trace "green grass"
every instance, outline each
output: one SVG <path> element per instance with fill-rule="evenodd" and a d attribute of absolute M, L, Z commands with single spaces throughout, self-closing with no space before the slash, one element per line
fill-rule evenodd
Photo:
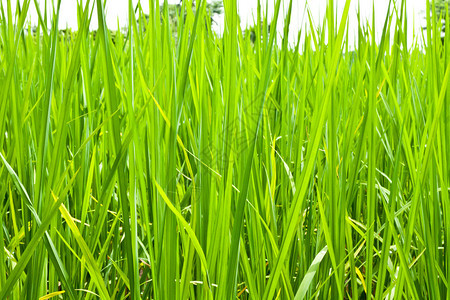
<path fill-rule="evenodd" d="M 375 20 L 361 20 L 356 51 L 349 51 L 347 17 L 353 17 L 347 0 L 341 24 L 336 21 L 335 4 L 330 0 L 324 22 L 318 29 L 297 34 L 303 37 L 292 48 L 288 42 L 292 0 L 284 16 L 280 0 L 275 1 L 274 21 L 285 19 L 281 43 L 277 43 L 277 31 L 266 29 L 270 20 L 258 5 L 255 43 L 240 29 L 236 0 L 224 1 L 225 31 L 220 38 L 211 29 L 205 1 L 198 1 L 196 10 L 184 0 L 176 36 L 172 34 L 167 6 L 161 12 L 158 4 L 151 1 L 149 17 L 144 31 L 142 10 L 128 22 L 129 33 L 112 35 L 106 26 L 103 1 L 90 1 L 77 7 L 79 30 L 69 38 L 61 38 L 57 27 L 60 2 L 54 4 L 54 15 L 39 12 L 37 35 L 27 34 L 25 22 L 31 0 L 27 0 L 16 15 L 12 15 L 10 1 L 1 4 L 0 35 L 0 299 L 177 299 L 450 299 L 450 254 L 448 244 L 450 237 L 450 91 L 450 32 L 441 43 L 441 21 L 430 16 L 437 8 L 429 2 L 424 46 L 406 40 L 406 1 L 391 2 L 379 43 L 375 42 Z M 99 29 L 94 37 L 88 29 L 93 14 L 99 17 Z M 129 0 L 129 14 L 135 13 Z"/>

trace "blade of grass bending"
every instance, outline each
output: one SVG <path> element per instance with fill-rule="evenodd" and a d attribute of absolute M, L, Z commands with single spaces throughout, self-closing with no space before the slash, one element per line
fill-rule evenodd
<path fill-rule="evenodd" d="M 335 276 L 336 281 L 336 285 L 331 288 L 337 288 L 338 293 L 342 295 L 342 287 L 340 284 L 341 281 L 337 274 L 338 270 L 338 265 L 341 264 L 337 261 L 333 243 L 332 240 L 332 232 L 328 225 L 323 202 L 319 193 L 318 192 L 317 199 L 318 205 L 320 218 L 320 222 L 322 225 L 322 229 L 325 240 L 328 246 L 328 250 L 331 261 L 332 266 L 334 269 Z M 331 293 L 333 293 L 333 289 L 332 291 Z"/>
<path fill-rule="evenodd" d="M 205 255 L 197 238 L 194 232 L 188 223 L 183 217 L 179 211 L 174 207 L 170 200 L 165 193 L 161 186 L 154 180 L 155 185 L 159 193 L 168 207 L 183 226 L 187 232 L 190 239 L 198 255 L 202 264 L 202 272 L 204 276 L 207 283 L 208 289 L 211 293 L 211 289 L 210 282 L 208 272 L 208 266 Z M 209 294 L 210 299 L 212 299 L 212 293 Z"/>
<path fill-rule="evenodd" d="M 107 256 L 107 251 L 111 245 L 111 241 L 115 232 L 114 230 L 116 227 L 119 221 L 119 215 L 121 215 L 121 209 L 119 209 L 110 228 L 110 232 L 108 234 L 107 238 L 104 240 L 103 245 L 99 252 L 99 254 L 97 259 L 97 263 L 99 266 L 103 262 L 104 262 Z M 94 285 L 94 281 L 90 281 L 88 290 L 92 290 L 92 289 Z M 129 287 L 129 280 L 128 283 L 124 282 L 127 287 Z M 114 300 L 114 292 L 111 296 Z M 120 273 L 119 270 L 118 273 Z"/>
<path fill-rule="evenodd" d="M 322 260 L 325 256 L 328 250 L 327 246 L 325 246 L 316 256 L 308 269 L 308 270 L 303 279 L 295 296 L 294 300 L 303 300 L 310 287 L 310 285 L 317 271 Z"/>
<path fill-rule="evenodd" d="M 120 268 L 116 262 L 110 258 L 109 261 L 111 261 L 112 264 L 116 270 L 119 275 L 119 276 L 122 280 L 128 289 L 130 289 L 130 284 L 129 280 L 127 276 Z"/>
<path fill-rule="evenodd" d="M 62 215 L 74 236 L 83 254 L 86 259 L 86 265 L 91 275 L 91 278 L 95 283 L 98 289 L 101 299 L 110 299 L 110 297 L 104 282 L 103 277 L 101 273 L 97 263 L 94 258 L 89 248 L 78 229 L 74 222 L 72 217 L 62 202 L 59 204 L 59 209 Z M 59 200 L 53 193 L 52 196 L 57 204 Z"/>
<path fill-rule="evenodd" d="M 57 296 L 61 295 L 65 293 L 65 291 L 57 291 L 59 292 L 54 292 L 46 295 L 39 298 L 39 300 L 47 300 Z"/>

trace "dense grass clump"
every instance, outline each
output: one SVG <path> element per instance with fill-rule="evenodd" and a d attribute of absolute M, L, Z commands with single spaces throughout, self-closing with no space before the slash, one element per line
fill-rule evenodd
<path fill-rule="evenodd" d="M 240 28 L 235 0 L 224 1 L 225 31 L 219 38 L 211 29 L 205 1 L 197 1 L 194 11 L 190 1 L 183 1 L 176 32 L 169 25 L 167 3 L 162 10 L 151 0 L 149 17 L 130 18 L 127 35 L 118 31 L 113 42 L 106 24 L 102 0 L 78 5 L 78 31 L 62 39 L 57 28 L 60 2 L 54 4 L 54 15 L 41 14 L 35 35 L 24 28 L 30 0 L 13 16 L 8 0 L 1 8 L 0 41 L 0 299 L 97 299 L 450 299 L 450 254 L 448 246 L 450 235 L 450 94 L 448 90 L 450 71 L 450 32 L 441 44 L 441 22 L 427 15 L 426 47 L 407 46 L 405 1 L 392 1 L 380 42 L 375 41 L 373 20 L 361 22 L 356 51 L 348 51 L 347 23 L 350 0 L 346 3 L 341 24 L 336 21 L 334 2 L 330 0 L 323 25 L 317 30 L 305 32 L 293 48 L 285 38 L 277 44 L 276 20 L 285 18 L 284 38 L 290 33 L 291 5 L 283 16 L 277 0 L 273 20 L 264 15 L 259 5 L 254 40 Z M 98 16 L 99 28 L 94 38 L 88 29 L 92 13 Z M 129 15 L 134 16 L 136 11 L 129 0 Z"/>

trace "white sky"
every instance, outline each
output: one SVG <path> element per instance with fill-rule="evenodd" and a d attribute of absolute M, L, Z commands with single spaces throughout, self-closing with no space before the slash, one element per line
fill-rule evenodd
<path fill-rule="evenodd" d="M 316 27 L 322 24 L 323 16 L 325 12 L 327 0 L 293 0 L 293 8 L 291 24 L 291 33 L 289 39 L 292 44 L 295 41 L 298 31 L 307 19 L 307 15 L 304 14 L 306 5 L 310 10 Z M 426 0 L 406 0 L 407 4 L 408 30 L 408 38 L 410 45 L 413 39 L 413 30 L 416 38 L 420 36 L 420 28 L 424 22 L 424 13 Z M 106 9 L 107 13 L 106 15 L 108 27 L 114 30 L 118 28 L 118 21 L 121 27 L 126 25 L 128 18 L 127 14 L 128 10 L 127 5 L 128 1 L 124 0 L 107 0 Z M 68 27 L 76 29 L 77 25 L 76 14 L 76 0 L 62 0 L 61 7 L 59 27 L 62 28 Z M 256 19 L 257 0 L 237 0 L 242 26 L 253 23 L 254 15 Z M 376 37 L 379 38 L 379 33 L 383 27 L 389 0 L 374 0 L 375 6 Z M 357 24 L 356 13 L 358 5 L 358 0 L 352 0 L 349 15 L 349 40 L 353 41 L 352 32 L 356 32 L 357 28 Z M 372 0 L 359 0 L 362 18 L 371 20 L 372 4 Z M 32 24 L 37 24 L 37 16 L 33 2 L 30 8 L 29 17 Z M 339 15 L 341 14 L 346 0 L 334 0 Z M 268 0 L 269 16 L 273 15 L 274 0 Z M 149 1 L 143 0 L 141 2 L 144 12 L 148 12 Z M 282 0 L 282 10 L 287 11 L 289 4 L 289 0 Z M 97 26 L 96 14 L 95 12 L 91 25 L 94 30 Z M 218 28 L 223 28 L 223 17 L 217 20 Z M 41 5 L 41 10 L 44 9 L 45 0 L 38 0 Z M 179 0 L 169 0 L 168 3 L 179 3 Z M 279 32 L 282 33 L 282 23 L 279 21 Z M 16 0 L 11 0 L 14 11 Z M 6 7 L 7 0 L 2 0 L 3 5 Z M 261 0 L 264 8 L 267 0 Z M 138 1 L 132 0 L 133 4 L 136 5 Z M 52 0 L 46 0 L 50 4 Z M 401 0 L 396 1 L 400 4 Z"/>

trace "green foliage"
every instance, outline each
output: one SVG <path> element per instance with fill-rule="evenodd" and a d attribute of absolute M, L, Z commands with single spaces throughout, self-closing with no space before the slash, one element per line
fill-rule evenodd
<path fill-rule="evenodd" d="M 441 44 L 435 35 L 440 23 L 428 13 L 425 51 L 416 44 L 408 48 L 406 37 L 406 0 L 387 13 L 380 43 L 375 44 L 374 21 L 361 26 L 355 52 L 348 52 L 347 23 L 350 1 L 346 1 L 341 22 L 336 22 L 334 2 L 330 0 L 323 25 L 290 48 L 286 38 L 278 45 L 275 36 L 281 31 L 267 25 L 285 17 L 284 37 L 288 37 L 293 1 L 282 16 L 281 0 L 276 0 L 273 21 L 262 15 L 259 5 L 254 43 L 240 26 L 236 1 L 224 1 L 225 30 L 221 38 L 212 31 L 206 1 L 184 1 L 175 12 L 152 1 L 148 18 L 129 1 L 129 14 L 138 16 L 127 23 L 128 33 L 117 32 L 115 41 L 105 22 L 104 1 L 78 5 L 79 32 L 60 32 L 57 27 L 60 2 L 56 3 L 51 30 L 46 27 L 47 16 L 42 14 L 34 36 L 23 28 L 31 1 L 27 0 L 14 17 L 9 2 L 2 6 L 0 30 L 0 299 L 98 299 L 449 299 L 450 257 L 447 244 L 450 238 L 450 92 L 450 43 Z M 92 6 L 100 21 L 97 34 L 88 33 Z"/>
<path fill-rule="evenodd" d="M 446 30 L 446 16 L 447 12 L 450 8 L 450 0 L 437 0 L 433 1 L 427 2 L 427 4 L 429 8 L 427 9 L 436 20 L 437 20 L 438 24 L 437 24 L 441 30 L 441 41 L 444 42 L 445 38 L 444 38 Z M 424 29 L 428 28 L 425 25 Z M 437 32 L 437 30 L 434 31 Z"/>
<path fill-rule="evenodd" d="M 177 37 L 178 27 L 179 20 L 185 20 L 187 16 L 186 12 L 182 14 L 182 4 L 181 6 L 182 1 L 180 1 L 180 4 L 167 4 L 167 17 L 168 23 L 175 41 L 177 41 Z M 210 25 L 215 22 L 214 18 L 223 13 L 223 1 L 219 0 L 208 2 L 206 4 L 206 12 L 210 17 Z M 164 5 L 161 5 L 160 8 L 161 18 L 161 22 L 165 22 Z M 149 21 L 149 15 L 144 14 L 142 20 L 145 21 L 144 26 L 144 31 L 146 26 Z M 192 13 L 195 14 L 196 8 L 195 2 L 191 2 Z M 138 20 L 139 25 L 142 21 Z"/>
<path fill-rule="evenodd" d="M 446 11 L 449 7 L 450 5 L 450 1 L 448 0 L 437 0 L 435 1 L 436 17 L 445 17 Z"/>

